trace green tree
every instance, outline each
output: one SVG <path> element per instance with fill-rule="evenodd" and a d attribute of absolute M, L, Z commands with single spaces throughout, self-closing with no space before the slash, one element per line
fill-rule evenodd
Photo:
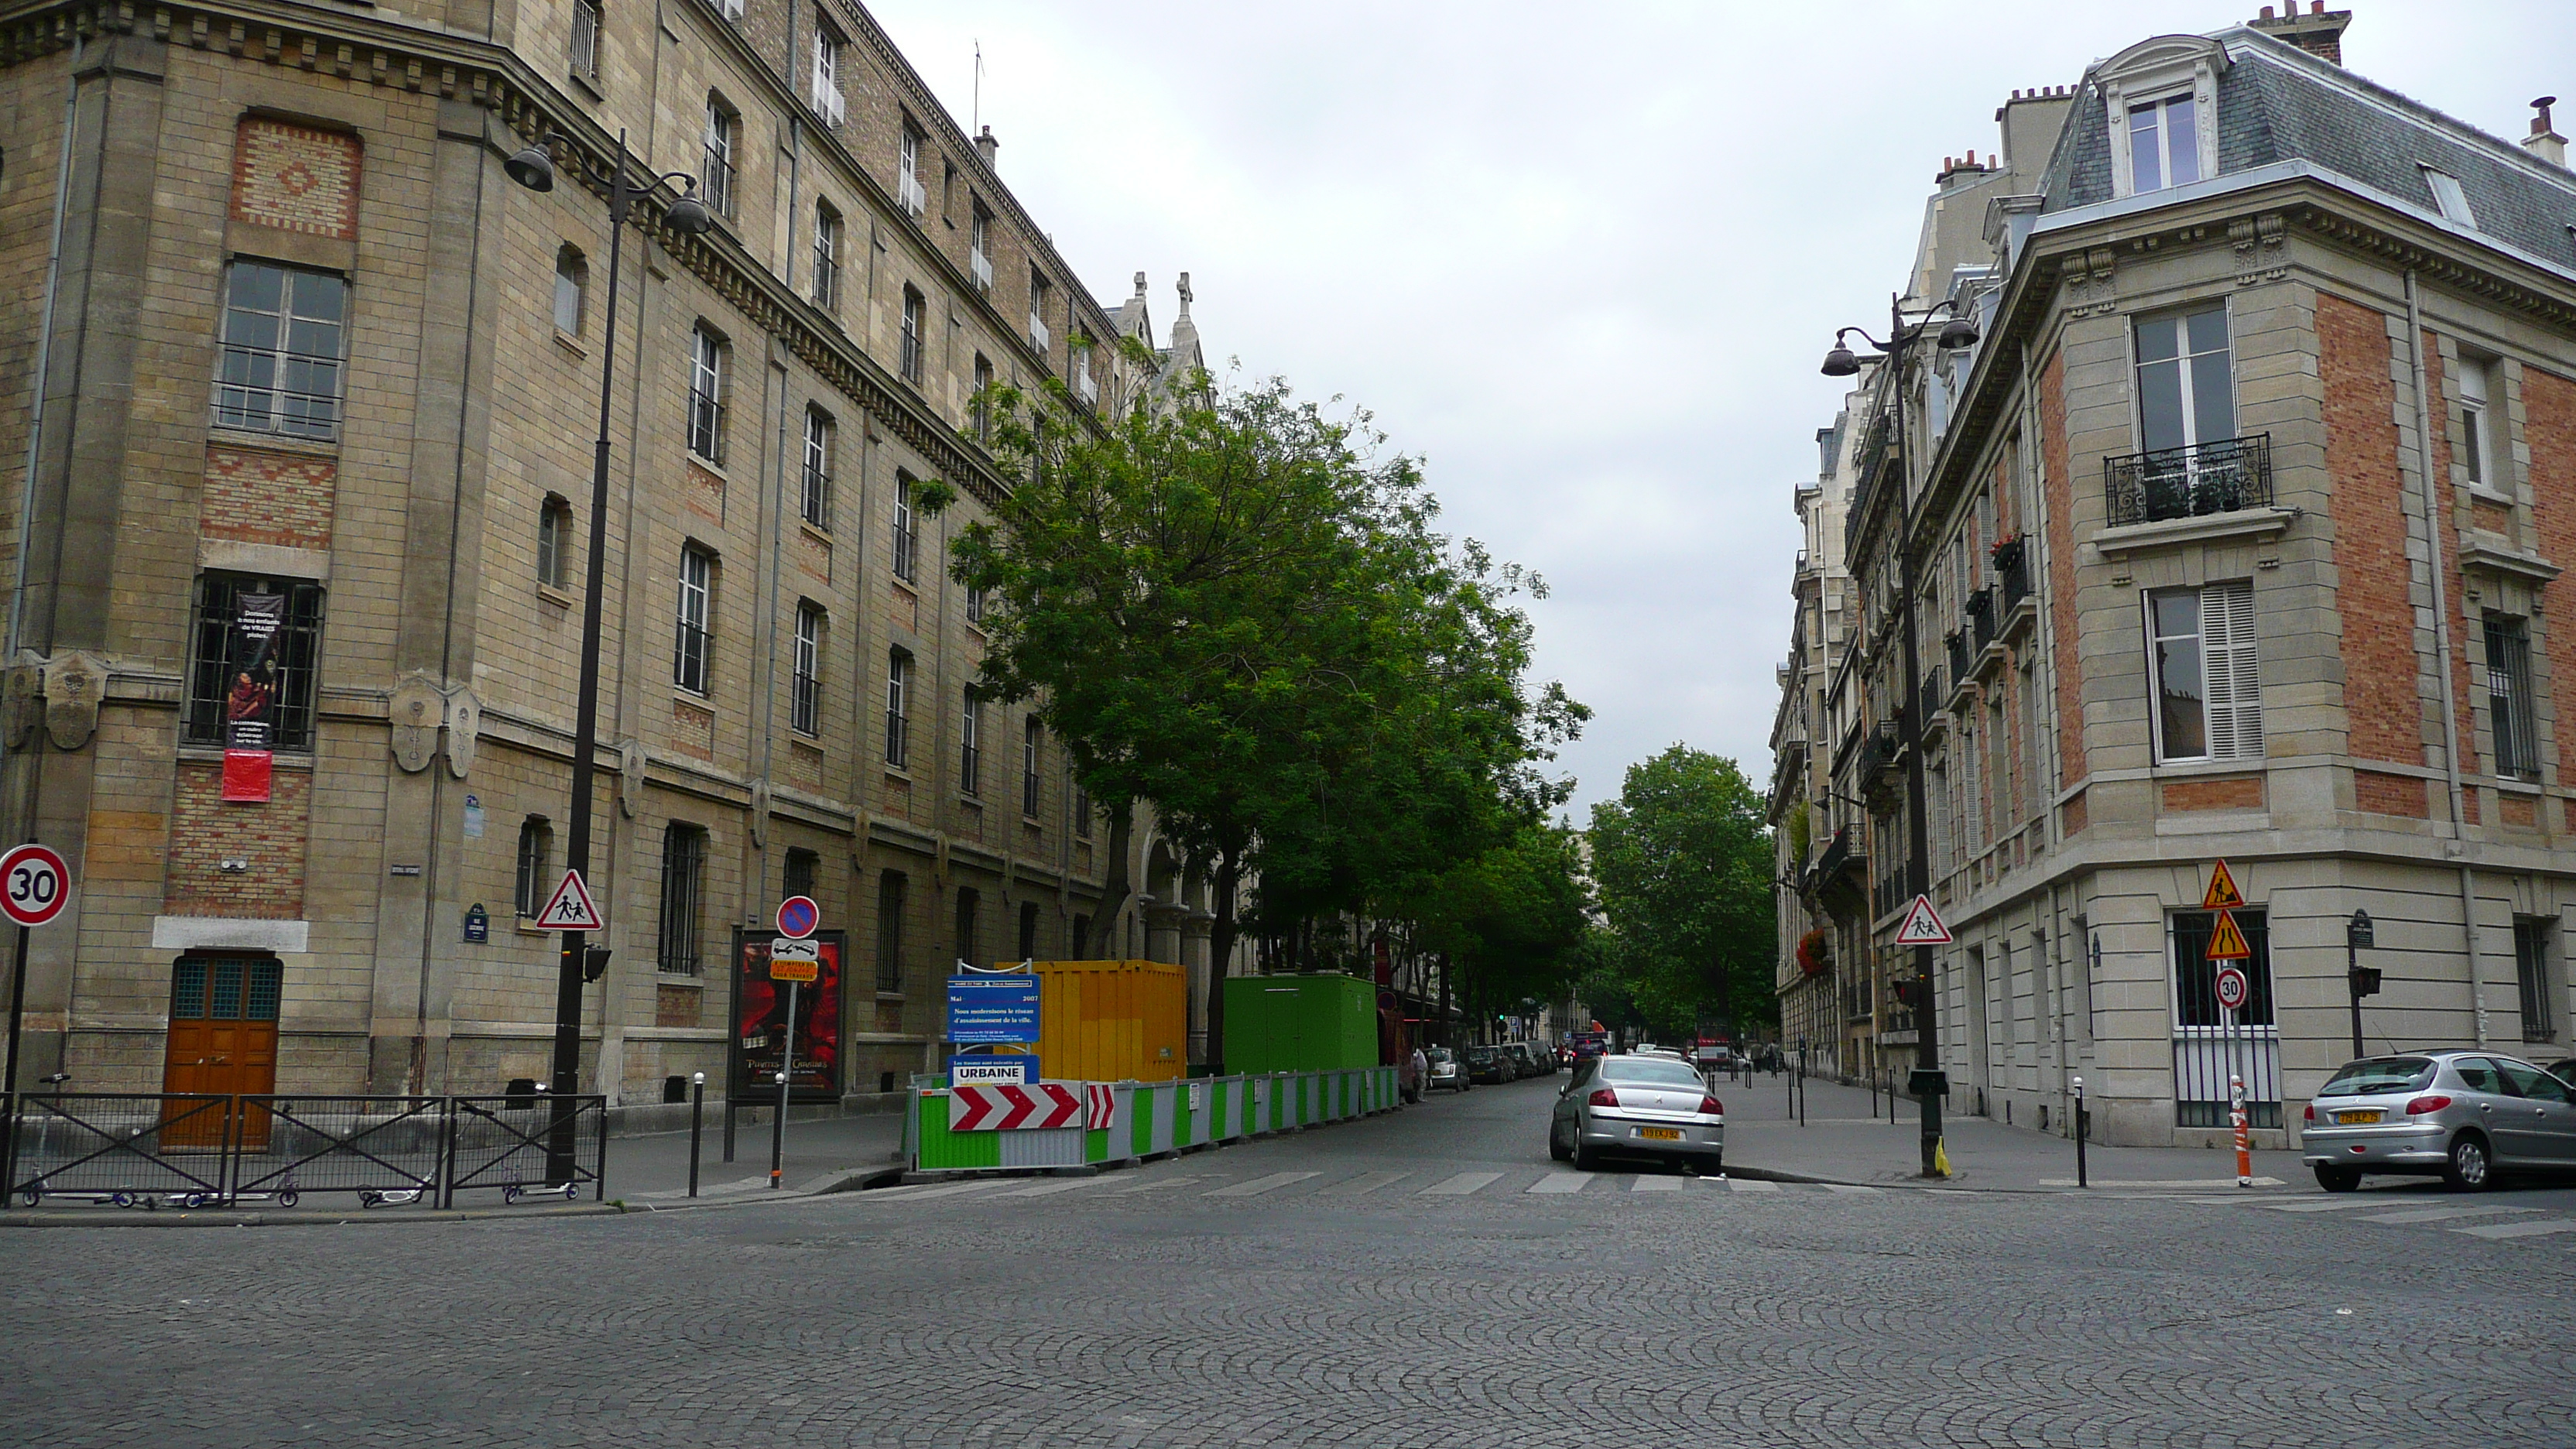
<path fill-rule="evenodd" d="M 1511 1008 L 1524 1000 L 1560 1000 L 1590 962 L 1584 950 L 1594 933 L 1577 832 L 1541 821 L 1526 822 L 1505 841 L 1433 879 L 1421 898 L 1407 904 L 1416 945 L 1445 954 L 1461 997 L 1472 1019 Z"/>
<path fill-rule="evenodd" d="M 1212 956 L 1231 954 L 1244 882 L 1257 873 L 1268 892 L 1348 905 L 1393 881 L 1425 878 L 1506 835 L 1514 800 L 1550 798 L 1534 762 L 1581 721 L 1581 709 L 1552 687 L 1531 698 L 1522 689 L 1530 629 L 1511 599 L 1537 581 L 1431 532 L 1435 508 L 1410 458 L 1379 459 L 1365 417 L 1336 422 L 1277 383 L 1221 393 L 1187 378 L 1161 409 L 1133 408 L 1097 427 L 1080 418 L 1054 383 L 1038 398 L 1001 388 L 985 401 L 1018 484 L 956 542 L 953 574 L 989 598 L 982 686 L 1004 699 L 1031 699 L 1112 821 L 1113 878 L 1098 923 L 1105 932 L 1126 895 L 1124 820 L 1143 801 L 1213 883 Z M 1211 1058 L 1222 1055 L 1222 994 L 1209 999 Z"/>
<path fill-rule="evenodd" d="M 1777 1021 L 1777 1003 L 1772 987 L 1774 943 L 1772 848 L 1764 822 L 1764 800 L 1733 761 L 1677 744 L 1652 759 L 1628 767 L 1619 799 L 1595 805 L 1589 835 L 1604 911 L 1619 943 L 1610 960 L 1641 1015 L 1658 1031 L 1678 1031 L 1704 1012 L 1722 1014 L 1741 1024 Z"/>

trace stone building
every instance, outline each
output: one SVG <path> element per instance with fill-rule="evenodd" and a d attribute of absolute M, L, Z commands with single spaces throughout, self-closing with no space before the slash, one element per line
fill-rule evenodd
<path fill-rule="evenodd" d="M 71 909 L 34 941 L 21 1081 L 67 1069 L 77 1090 L 477 1091 L 548 1072 L 557 944 L 531 922 L 562 869 L 601 368 L 614 362 L 598 795 L 590 873 L 614 956 L 586 999 L 583 1081 L 631 1102 L 696 1069 L 723 1083 L 738 928 L 760 935 L 782 894 L 810 893 L 848 944 L 832 1039 L 841 1091 L 871 1093 L 937 1061 L 949 962 L 1062 954 L 1098 909 L 1108 835 L 1028 709 L 973 697 L 983 602 L 948 580 L 946 542 L 1009 486 L 979 440 L 978 386 L 1060 379 L 1079 409 L 1115 408 L 1160 381 L 1102 343 L 1153 334 L 1143 286 L 1116 312 L 1099 305 L 997 175 L 995 137 L 964 134 L 863 8 L 843 0 L 195 6 L 20 5 L 0 33 L 0 452 L 30 464 L 0 537 L 14 589 L 5 710 L 7 829 L 41 835 L 75 865 Z M 1115 952 L 1204 962 L 1205 894 L 1143 821 Z M 624 241 L 616 357 L 605 355 L 610 242 L 602 174 L 621 139 L 639 167 L 670 174 Z M 543 194 L 512 183 L 503 160 L 552 131 L 562 183 Z M 712 233 L 687 236 L 665 210 L 689 186 L 717 218 Z M 932 479 L 954 486 L 960 504 L 934 517 L 914 505 Z M 1196 356 L 1185 291 L 1166 355 Z"/>
<path fill-rule="evenodd" d="M 2084 1077 L 2104 1138 L 2189 1145 L 2221 1137 L 2230 1075 L 2247 1080 L 2259 1142 L 2294 1141 L 2305 1100 L 2354 1049 L 2345 926 L 2366 909 L 2385 986 L 2358 1013 L 2367 1051 L 2445 1043 L 2555 1056 L 2571 1006 L 2564 951 L 2576 893 L 2576 739 L 2555 699 L 2576 673 L 2563 567 L 2576 553 L 2576 185 L 2544 104 L 2520 145 L 2484 134 L 2342 67 L 2343 13 L 2316 8 L 2200 35 L 2156 35 L 2090 67 L 2065 104 L 2046 164 L 1986 207 L 1984 272 L 1916 278 L 1912 307 L 1959 296 L 1984 334 L 1973 350 L 1908 358 L 1911 478 L 1865 464 L 1850 511 L 1849 558 L 1865 608 L 1856 671 L 1877 680 L 1847 729 L 1893 739 L 1899 711 L 1920 710 L 1934 897 L 1958 938 L 1938 955 L 1934 985 L 1951 1108 L 2063 1131 L 2074 1077 Z M 2249 1000 L 2233 1017 L 2219 1005 L 2206 891 L 2221 859 L 2241 889 Z M 1887 670 L 1899 549 L 1915 561 L 1924 689 L 1910 700 Z M 1872 853 L 1905 851 L 1903 794 L 1864 782 Z M 1912 972 L 1886 946 L 1901 899 L 1872 902 L 1878 975 Z M 1911 762 L 1879 751 L 1873 770 L 1898 778 Z"/>

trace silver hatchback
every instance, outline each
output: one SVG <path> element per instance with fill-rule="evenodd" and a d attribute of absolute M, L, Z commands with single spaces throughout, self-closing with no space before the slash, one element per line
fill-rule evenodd
<path fill-rule="evenodd" d="M 1551 1156 L 1589 1172 L 1604 1154 L 1643 1155 L 1715 1171 L 1723 1165 L 1724 1110 L 1693 1066 L 1667 1056 L 1607 1055 L 1581 1061 L 1554 1104 L 1549 1141 Z"/>
<path fill-rule="evenodd" d="M 2576 1089 L 2527 1062 L 2489 1052 L 2444 1049 L 2348 1062 L 2326 1083 L 2306 1109 L 2301 1148 L 2321 1187 L 2330 1192 L 2352 1191 L 2365 1174 L 2441 1175 L 2452 1187 L 2478 1191 L 2494 1186 L 2507 1171 L 2576 1169 Z"/>

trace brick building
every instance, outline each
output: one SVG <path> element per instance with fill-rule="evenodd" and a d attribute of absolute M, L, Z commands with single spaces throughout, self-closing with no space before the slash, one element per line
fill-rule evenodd
<path fill-rule="evenodd" d="M 2345 922 L 2367 909 L 2386 986 L 2361 1012 L 2369 1050 L 2462 1042 L 2517 1055 L 2555 1054 L 2571 1009 L 2564 951 L 2576 894 L 2576 738 L 2556 700 L 2576 685 L 2576 636 L 2560 571 L 2576 552 L 2576 184 L 2544 105 L 2520 145 L 2486 135 L 2342 67 L 2346 13 L 2316 8 L 2197 36 L 2154 36 L 2094 65 L 2065 99 L 2045 162 L 1986 205 L 1979 262 L 1913 278 L 1910 307 L 1955 297 L 1982 325 L 1977 347 L 1909 357 L 1910 479 L 1872 453 L 1855 485 L 1847 543 L 1862 610 L 1851 667 L 1865 701 L 1843 728 L 1890 739 L 1902 711 L 1920 710 L 1934 897 L 1959 939 L 1939 954 L 1934 985 L 1952 1108 L 2063 1130 L 2073 1076 L 2084 1076 L 2104 1136 L 2124 1143 L 2203 1142 L 2220 1135 L 2229 1073 L 2248 1079 L 2260 1141 L 2294 1140 L 2304 1100 L 2352 1050 Z M 2222 858 L 2243 890 L 2251 998 L 2232 1026 L 2216 1002 L 2203 891 Z M 1872 1038 L 1888 1067 L 1914 1065 L 1886 981 L 1912 968 L 1888 946 L 1902 891 L 1869 907 Z M 1854 750 L 1872 859 L 1905 856 L 1902 751 Z M 1907 699 L 1894 647 L 1899 549 L 1915 561 L 1923 689 Z M 1870 409 L 1889 413 L 1885 374 Z"/>
<path fill-rule="evenodd" d="M 1062 954 L 1098 907 L 1109 837 L 1027 709 L 972 698 L 982 603 L 947 579 L 945 542 L 1008 486 L 978 439 L 977 386 L 1061 378 L 1079 408 L 1113 408 L 1197 357 L 1186 291 L 1159 370 L 1130 368 L 1108 341 L 1153 334 L 1143 284 L 1115 311 L 1098 304 L 997 176 L 995 138 L 964 134 L 863 9 L 844 0 L 581 0 L 514 7 L 415 0 L 392 6 L 22 4 L 0 28 L 0 452 L 31 463 L 0 536 L 14 590 L 5 706 L 7 829 L 37 833 L 74 862 L 75 901 L 34 943 L 21 1081 L 68 1069 L 76 1089 L 482 1090 L 547 1072 L 557 945 L 529 921 L 561 872 L 609 252 L 604 191 L 579 182 L 620 144 L 652 171 L 684 173 L 718 219 L 704 237 L 668 225 L 672 186 L 641 206 L 621 277 L 593 883 L 615 956 L 586 1001 L 584 1081 L 632 1101 L 695 1069 L 723 1081 L 735 932 L 802 891 L 848 936 L 838 1038 L 842 1089 L 865 1093 L 936 1060 L 948 962 Z M 1204 893 L 1140 821 L 1118 951 L 1204 963 Z M 502 161 L 549 130 L 570 137 L 551 193 L 512 184 Z M 912 506 L 931 479 L 962 497 L 936 518 Z"/>

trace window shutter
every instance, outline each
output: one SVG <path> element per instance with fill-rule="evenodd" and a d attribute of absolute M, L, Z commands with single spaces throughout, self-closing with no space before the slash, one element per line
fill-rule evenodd
<path fill-rule="evenodd" d="M 2201 627 L 2209 754 L 2211 758 L 2261 758 L 2264 750 L 2252 596 L 2250 580 L 2205 586 L 2201 592 Z"/>

